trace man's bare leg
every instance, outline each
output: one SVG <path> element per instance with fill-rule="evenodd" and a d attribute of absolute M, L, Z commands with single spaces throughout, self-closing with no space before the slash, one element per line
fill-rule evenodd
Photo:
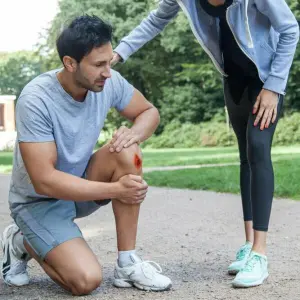
<path fill-rule="evenodd" d="M 142 154 L 140 149 L 136 143 L 127 149 L 123 149 L 120 153 L 109 153 L 109 146 L 104 146 L 104 148 L 93 155 L 90 165 L 87 171 L 87 177 L 89 180 L 100 181 L 118 181 L 118 179 L 125 175 L 131 174 L 138 175 L 142 175 L 142 171 L 141 164 L 136 164 L 136 160 L 137 156 L 142 161 Z M 118 251 L 126 251 L 135 249 L 140 204 L 131 205 L 125 204 L 118 200 L 114 199 L 112 201 L 113 209 L 115 217 L 117 234 Z M 102 163 L 109 155 L 115 158 L 114 160 L 119 166 L 115 168 L 115 172 L 112 174 L 108 172 L 102 172 L 101 167 Z"/>
<path fill-rule="evenodd" d="M 147 262 L 143 262 L 139 256 L 135 252 L 137 229 L 140 206 L 140 204 L 136 204 L 130 205 L 123 203 L 122 199 L 113 199 L 112 204 L 115 217 L 117 236 L 117 242 L 119 253 L 119 258 L 115 268 L 114 277 L 114 285 L 120 288 L 126 288 L 134 286 L 142 290 L 164 291 L 170 289 L 172 285 L 171 279 L 161 274 L 161 270 L 158 265 L 155 267 Z M 106 172 L 99 172 L 99 165 L 101 169 L 101 163 L 106 156 L 106 152 L 109 151 L 109 147 L 105 148 L 94 155 L 87 171 L 88 178 L 91 180 L 105 181 L 107 180 L 116 181 L 125 175 L 131 174 L 142 176 L 142 158 L 141 151 L 136 143 L 128 148 L 125 148 L 119 153 L 114 152 L 110 154 L 116 158 L 115 161 L 118 165 L 111 177 L 105 177 Z"/>
<path fill-rule="evenodd" d="M 24 244 L 28 252 L 41 266 L 48 275 L 52 279 L 62 287 L 74 295 L 81 295 L 88 294 L 100 285 L 102 280 L 102 275 L 101 268 L 95 256 L 85 241 L 81 238 L 77 238 L 66 242 L 54 248 L 46 255 L 45 260 L 41 260 L 31 247 L 25 242 Z M 120 153 L 110 153 L 107 145 L 101 148 L 92 157 L 87 170 L 87 180 L 107 182 L 116 181 L 123 175 L 128 174 L 134 170 L 128 168 L 130 164 L 126 162 L 130 155 L 128 155 L 134 151 L 141 153 L 137 145 L 124 150 Z M 134 249 L 135 245 L 139 208 L 140 204 L 132 205 L 126 205 L 121 203 L 117 200 L 113 200 L 114 209 L 118 215 L 117 222 L 119 230 L 117 232 L 120 249 Z M 126 223 L 127 228 L 119 228 Z M 119 212 L 123 208 L 128 211 Z"/>
<path fill-rule="evenodd" d="M 46 256 L 44 261 L 40 259 L 26 242 L 25 247 L 32 256 L 42 267 L 49 276 L 51 278 L 62 287 L 74 295 L 82 295 L 89 294 L 101 284 L 102 276 L 101 268 L 96 257 L 83 239 L 77 238 L 61 244 L 50 251 Z M 141 159 L 141 151 L 137 145 L 133 145 L 128 148 L 123 150 L 119 153 L 109 153 L 109 146 L 104 146 L 93 155 L 87 169 L 87 179 L 93 181 L 112 182 L 116 181 L 123 176 L 129 174 L 141 175 L 142 171 L 141 166 L 136 167 L 136 155 Z M 123 251 L 134 250 L 136 242 L 138 220 L 140 204 L 125 204 L 120 201 L 123 199 L 113 199 L 112 203 L 115 216 L 118 242 L 118 250 Z M 171 281 L 166 277 L 159 274 L 158 283 L 155 282 L 157 290 L 162 290 L 171 287 Z"/>

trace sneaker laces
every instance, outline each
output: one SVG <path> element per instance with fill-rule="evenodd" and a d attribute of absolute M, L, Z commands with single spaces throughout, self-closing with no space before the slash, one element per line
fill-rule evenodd
<path fill-rule="evenodd" d="M 261 257 L 257 255 L 253 255 L 247 262 L 244 268 L 243 267 L 243 271 L 250 272 L 252 271 L 258 262 L 260 262 L 261 258 Z"/>
<path fill-rule="evenodd" d="M 162 273 L 162 269 L 159 264 L 153 261 L 144 261 L 140 263 L 141 267 L 142 270 L 146 278 L 151 279 L 152 279 L 155 274 L 158 273 Z"/>
<path fill-rule="evenodd" d="M 237 261 L 240 261 L 244 259 L 246 255 L 250 252 L 250 250 L 248 246 L 249 245 L 244 245 L 237 253 L 236 257 Z"/>

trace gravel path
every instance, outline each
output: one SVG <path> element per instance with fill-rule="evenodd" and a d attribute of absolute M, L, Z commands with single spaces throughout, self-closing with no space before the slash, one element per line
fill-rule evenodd
<path fill-rule="evenodd" d="M 116 239 L 112 212 L 110 206 L 103 208 L 91 216 L 78 221 L 88 242 L 97 255 L 103 265 L 104 277 L 104 284 L 91 295 L 80 299 L 122 300 L 145 299 L 153 300 L 160 299 L 176 300 L 191 299 L 245 299 L 249 300 L 270 299 L 299 299 L 300 293 L 298 285 L 300 281 L 299 255 L 300 251 L 300 203 L 287 200 L 275 200 L 270 226 L 269 247 L 270 276 L 266 284 L 260 287 L 245 290 L 233 289 L 230 284 L 232 278 L 226 274 L 226 268 L 234 257 L 236 250 L 243 241 L 243 231 L 241 215 L 241 206 L 239 196 L 209 192 L 158 188 L 150 188 L 149 195 L 143 206 L 141 214 L 138 242 L 138 248 L 144 259 L 150 259 L 160 263 L 165 273 L 173 279 L 174 287 L 170 292 L 158 293 L 147 293 L 132 289 L 120 290 L 111 286 L 114 264 L 116 256 L 115 247 Z M 0 279 L 0 300 L 47 299 L 75 299 L 54 284 L 42 271 L 36 263 L 30 262 L 31 285 L 21 288 L 6 287 Z M 7 196 L 9 180 L 9 176 L 0 175 L 0 232 L 10 221 L 7 205 Z"/>

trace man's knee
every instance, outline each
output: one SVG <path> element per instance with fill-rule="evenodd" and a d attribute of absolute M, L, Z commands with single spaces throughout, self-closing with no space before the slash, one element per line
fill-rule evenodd
<path fill-rule="evenodd" d="M 76 274 L 72 274 L 70 278 L 67 279 L 67 283 L 73 295 L 79 296 L 83 295 L 87 295 L 89 294 L 101 285 L 102 281 L 102 274 L 100 268 L 93 271 L 89 270 L 83 270 L 79 272 L 76 272 Z"/>
<path fill-rule="evenodd" d="M 121 152 L 117 153 L 115 153 L 115 157 L 117 161 L 118 164 L 123 167 L 128 168 L 131 170 L 135 170 L 137 173 L 142 170 L 142 153 L 140 147 L 136 144 L 134 144 L 127 148 L 123 148 Z"/>

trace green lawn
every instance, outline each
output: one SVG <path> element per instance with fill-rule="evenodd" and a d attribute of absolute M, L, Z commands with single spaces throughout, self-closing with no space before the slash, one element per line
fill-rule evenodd
<path fill-rule="evenodd" d="M 239 193 L 239 166 L 230 166 L 228 167 L 215 167 L 196 169 L 190 169 L 171 171 L 157 171 L 145 174 L 145 179 L 149 185 L 162 187 L 185 188 L 189 189 L 210 190 L 220 192 Z M 290 159 L 277 161 L 274 163 L 275 181 L 275 197 L 288 198 L 300 200 L 300 171 L 299 173 L 300 165 L 300 157 L 296 159 Z"/>
<path fill-rule="evenodd" d="M 238 152 L 236 147 L 215 147 L 211 148 L 191 149 L 143 149 L 143 166 L 146 167 L 171 166 L 176 166 L 206 164 L 229 163 L 234 162 L 238 162 Z M 272 151 L 273 159 L 274 162 L 284 160 L 295 159 L 300 158 L 300 146 L 292 146 L 290 147 L 274 147 Z M 0 152 L 0 171 L 3 169 L 11 169 L 13 153 L 11 152 Z"/>
<path fill-rule="evenodd" d="M 184 188 L 208 190 L 212 190 L 222 192 L 239 193 L 239 166 L 230 166 L 228 167 L 212 167 L 208 168 L 145 173 L 145 177 L 149 184 L 155 186 L 165 186 L 179 188 Z M 238 162 L 238 152 L 236 147 L 231 147 L 227 148 L 212 148 L 190 149 L 149 149 L 143 150 L 144 167 L 208 164 Z M 300 200 L 300 177 L 299 173 L 300 165 L 300 146 L 292 146 L 290 147 L 274 147 L 272 151 L 276 181 L 276 189 L 275 193 L 277 197 L 286 197 Z M 0 152 L 0 173 L 7 173 L 11 172 L 12 164 L 12 152 Z"/>
<path fill-rule="evenodd" d="M 236 147 L 228 147 L 224 148 L 218 147 L 212 148 L 190 149 L 149 149 L 143 150 L 143 163 L 144 167 L 166 166 L 208 164 L 225 163 L 238 162 L 238 151 Z M 290 147 L 273 147 L 272 153 L 273 161 L 286 160 L 300 158 L 300 146 L 292 146 Z"/>
<path fill-rule="evenodd" d="M 12 168 L 13 154 L 12 152 L 0 152 L 0 173 L 10 173 Z"/>

